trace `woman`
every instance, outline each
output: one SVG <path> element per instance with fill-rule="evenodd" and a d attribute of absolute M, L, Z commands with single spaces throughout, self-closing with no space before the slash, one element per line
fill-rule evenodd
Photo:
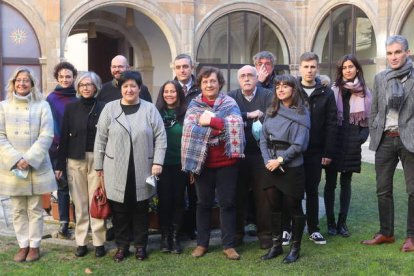
<path fill-rule="evenodd" d="M 146 248 L 148 237 L 148 214 L 149 200 L 155 193 L 155 187 L 146 183 L 146 179 L 151 176 L 157 176 L 161 174 L 167 145 L 165 129 L 161 116 L 154 105 L 139 98 L 142 81 L 141 74 L 136 71 L 125 71 L 122 75 L 119 82 L 123 98 L 107 103 L 102 112 L 98 122 L 94 153 L 95 167 L 99 176 L 104 176 L 106 190 L 113 216 L 112 220 L 115 234 L 115 240 L 118 249 L 113 259 L 117 262 L 121 262 L 129 255 L 130 233 L 130 225 L 132 225 L 133 243 L 136 248 L 135 256 L 139 261 L 147 258 Z"/>
<path fill-rule="evenodd" d="M 359 173 L 361 170 L 361 146 L 366 140 L 369 134 L 368 125 L 368 116 L 370 112 L 371 104 L 371 93 L 367 87 L 364 80 L 362 68 L 360 64 L 354 55 L 348 54 L 339 60 L 337 66 L 337 71 L 335 83 L 332 88 L 334 92 L 338 111 L 338 132 L 336 144 L 336 151 L 331 164 L 325 168 L 326 176 L 326 184 L 324 190 L 324 196 L 328 228 L 328 235 L 334 235 L 339 234 L 344 237 L 349 237 L 350 234 L 346 222 L 350 204 L 351 196 L 351 182 L 353 172 Z M 340 174 L 340 209 L 337 223 L 335 223 L 334 207 L 336 182 L 338 171 Z"/>
<path fill-rule="evenodd" d="M 48 153 L 53 137 L 53 119 L 49 105 L 44 101 L 36 86 L 36 81 L 31 70 L 25 67 L 19 67 L 12 75 L 7 86 L 7 99 L 0 103 L 0 150 L 1 154 L 0 163 L 0 193 L 11 197 L 13 217 L 13 224 L 20 249 L 14 257 L 15 262 L 34 261 L 40 259 L 40 245 L 43 231 L 42 194 L 51 192 L 56 189 L 56 183 Z"/>
<path fill-rule="evenodd" d="M 96 125 L 98 122 L 99 116 L 105 104 L 96 100 L 96 97 L 101 87 L 101 80 L 98 75 L 93 72 L 83 72 L 77 79 L 75 83 L 77 95 L 81 100 L 67 105 L 64 113 L 58 155 L 58 160 L 55 171 L 56 179 L 60 179 L 63 175 L 63 171 L 67 168 L 69 188 L 75 208 L 76 219 L 75 238 L 78 247 L 75 253 L 76 257 L 84 257 L 87 253 L 88 233 L 89 225 L 92 231 L 92 238 L 96 257 L 102 257 L 106 254 L 104 246 L 105 238 L 105 229 L 104 220 L 90 217 L 89 208 L 95 191 L 99 185 L 99 179 L 93 167 L 93 151 L 96 132 Z"/>
<path fill-rule="evenodd" d="M 49 150 L 49 154 L 54 168 L 55 170 L 58 157 L 58 148 L 60 141 L 63 116 L 65 111 L 65 107 L 69 104 L 78 101 L 76 95 L 76 91 L 73 85 L 78 73 L 76 68 L 70 62 L 59 62 L 54 69 L 54 76 L 58 83 L 54 91 L 50 93 L 46 99 L 50 106 L 54 121 L 54 136 L 52 144 Z M 58 204 L 60 227 L 58 233 L 60 238 L 69 238 L 69 233 L 68 229 L 69 223 L 69 217 L 70 199 L 68 183 L 67 179 L 66 168 L 63 168 L 62 178 L 61 176 L 57 181 L 58 187 L 57 193 L 58 197 Z"/>
<path fill-rule="evenodd" d="M 283 260 L 284 263 L 290 263 L 298 260 L 305 221 L 305 217 L 303 212 L 301 203 L 304 192 L 304 182 L 305 178 L 303 164 L 303 152 L 307 149 L 309 138 L 310 116 L 308 111 L 301 96 L 297 81 L 293 76 L 287 75 L 280 75 L 275 78 L 275 95 L 269 108 L 262 129 L 260 140 L 260 147 L 264 162 L 268 172 L 264 187 L 271 210 L 271 225 L 273 245 L 269 250 L 261 259 L 266 260 L 271 259 L 283 254 L 282 243 L 282 207 L 287 208 L 287 212 L 293 218 L 292 241 L 290 252 Z"/>
<path fill-rule="evenodd" d="M 157 107 L 164 122 L 167 136 L 167 148 L 164 163 L 163 171 L 160 177 L 157 189 L 159 200 L 159 212 L 161 231 L 161 239 L 160 250 L 163 252 L 169 252 L 179 254 L 183 251 L 179 240 L 179 231 L 183 221 L 185 189 L 188 181 L 188 175 L 181 170 L 181 141 L 184 117 L 186 109 L 185 106 L 185 96 L 181 85 L 176 81 L 168 81 L 161 87 L 157 101 Z"/>
<path fill-rule="evenodd" d="M 197 196 L 197 246 L 192 253 L 192 257 L 202 257 L 208 250 L 210 234 L 210 221 L 212 208 L 216 193 L 220 209 L 220 217 L 222 237 L 223 251 L 228 259 L 235 260 L 241 258 L 234 248 L 236 220 L 235 197 L 238 167 L 238 159 L 244 157 L 243 153 L 245 144 L 244 127 L 240 111 L 236 102 L 231 98 L 220 92 L 225 82 L 220 70 L 213 67 L 203 67 L 197 78 L 197 84 L 201 89 L 201 94 L 192 100 L 188 107 L 184 123 L 181 153 L 183 170 L 194 174 Z"/>

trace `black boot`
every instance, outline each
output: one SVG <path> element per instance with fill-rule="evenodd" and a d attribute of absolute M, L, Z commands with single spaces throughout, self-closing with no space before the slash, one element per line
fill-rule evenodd
<path fill-rule="evenodd" d="M 182 248 L 180 242 L 179 231 L 179 229 L 178 225 L 174 224 L 173 226 L 172 237 L 172 248 L 171 253 L 177 254 L 181 254 L 182 252 Z"/>
<path fill-rule="evenodd" d="M 271 216 L 271 220 L 272 242 L 272 246 L 267 253 L 260 258 L 263 260 L 268 260 L 276 257 L 282 254 L 283 254 L 282 239 L 282 215 L 279 211 L 278 213 L 272 213 Z"/>
<path fill-rule="evenodd" d="M 163 229 L 161 233 L 160 250 L 161 252 L 166 253 L 170 252 L 171 250 L 170 241 L 169 243 L 170 238 L 169 238 L 171 234 L 170 235 L 170 231 L 164 230 Z"/>
<path fill-rule="evenodd" d="M 69 232 L 68 228 L 69 224 L 70 223 L 64 222 L 60 224 L 60 229 L 59 227 L 58 234 L 60 238 L 62 238 L 66 239 L 69 238 Z"/>
<path fill-rule="evenodd" d="M 295 216 L 293 220 L 292 242 L 291 248 L 289 254 L 284 258 L 283 263 L 287 263 L 286 264 L 294 262 L 299 258 L 301 243 L 302 238 L 306 219 L 305 216 Z"/>
<path fill-rule="evenodd" d="M 338 218 L 337 229 L 338 234 L 339 234 L 343 237 L 349 237 L 350 235 L 348 228 L 346 224 L 347 215 L 346 214 L 342 214 L 340 213 Z"/>
<path fill-rule="evenodd" d="M 333 216 L 329 216 L 328 218 L 327 216 L 327 221 L 328 235 L 334 236 L 337 235 L 337 226 L 335 222 L 335 217 Z"/>

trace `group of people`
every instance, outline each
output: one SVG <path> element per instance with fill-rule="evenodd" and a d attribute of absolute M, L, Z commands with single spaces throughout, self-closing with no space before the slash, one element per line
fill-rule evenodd
<path fill-rule="evenodd" d="M 291 245 L 289 253 L 283 259 L 284 264 L 295 262 L 299 257 L 304 228 L 306 223 L 310 240 L 317 244 L 326 244 L 326 240 L 320 232 L 318 188 L 324 168 L 326 175 L 324 194 L 328 235 L 351 236 L 346 223 L 350 205 L 352 174 L 361 172 L 361 145 L 371 136 L 370 149 L 376 151 L 375 160 L 380 229 L 373 239 L 361 242 L 368 245 L 394 242 L 393 175 L 399 158 L 403 164 L 409 198 L 408 203 L 407 236 L 401 249 L 404 253 L 414 251 L 414 180 L 411 168 L 414 163 L 413 69 L 407 39 L 397 35 L 386 40 L 388 68 L 376 76 L 373 92 L 366 85 L 361 65 L 353 54 L 347 54 L 338 61 L 336 76 L 331 86 L 318 77 L 319 59 L 314 52 L 305 52 L 300 56 L 299 77 L 274 74 L 275 56 L 266 50 L 253 56 L 254 66 L 246 65 L 239 69 L 237 75 L 240 88 L 224 93 L 225 80 L 221 71 L 214 67 L 203 67 L 195 78 L 193 61 L 189 55 L 181 54 L 172 61 L 176 79 L 166 81 L 161 87 L 155 106 L 140 73 L 130 69 L 126 57 L 114 56 L 110 68 L 114 79 L 103 85 L 98 75 L 90 71 L 78 73 L 73 64 L 62 62 L 55 66 L 54 75 L 59 85 L 44 101 L 31 70 L 22 66 L 12 74 L 7 87 L 7 99 L 0 103 L 1 193 L 11 197 L 14 226 L 19 248 L 14 260 L 18 262 L 39 260 L 43 225 L 41 195 L 57 189 L 60 221 L 59 235 L 68 236 L 70 196 L 74 203 L 76 220 L 75 237 L 77 258 L 88 254 L 88 232 L 90 228 L 96 257 L 106 256 L 105 242 L 106 224 L 104 220 L 91 218 L 89 210 L 94 191 L 100 186 L 104 186 L 112 214 L 113 229 L 117 250 L 113 258 L 118 263 L 130 255 L 130 243 L 134 246 L 136 259 L 143 260 L 147 258 L 149 200 L 157 193 L 159 200 L 160 252 L 182 254 L 181 237 L 185 225 L 190 238 L 196 235 L 197 245 L 190 255 L 197 258 L 204 256 L 209 250 L 212 209 L 216 201 L 220 209 L 220 224 L 223 253 L 229 260 L 239 260 L 240 256 L 235 248 L 243 242 L 245 223 L 255 223 L 260 247 L 269 251 L 260 258 L 267 261 L 283 254 L 283 245 Z M 340 186 L 340 210 L 336 221 L 334 207 L 338 173 Z M 306 210 L 301 209 L 306 194 Z"/>

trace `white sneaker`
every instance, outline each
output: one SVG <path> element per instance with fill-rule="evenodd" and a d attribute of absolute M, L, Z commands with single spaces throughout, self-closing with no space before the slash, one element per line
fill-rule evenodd
<path fill-rule="evenodd" d="M 326 239 L 321 235 L 322 234 L 318 232 L 314 232 L 309 236 L 309 240 L 313 241 L 316 244 L 322 244 L 320 245 L 326 244 Z"/>
<path fill-rule="evenodd" d="M 283 231 L 282 240 L 282 245 L 285 246 L 289 245 L 290 243 L 291 238 L 291 234 L 289 232 L 285 231 Z"/>

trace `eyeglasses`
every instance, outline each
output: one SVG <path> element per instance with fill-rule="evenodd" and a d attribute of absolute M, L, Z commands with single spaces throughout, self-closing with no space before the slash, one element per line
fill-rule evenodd
<path fill-rule="evenodd" d="M 15 83 L 29 83 L 30 81 L 30 79 L 15 79 Z"/>
<path fill-rule="evenodd" d="M 87 83 L 85 84 L 79 84 L 78 87 L 81 88 L 89 88 L 95 85 L 91 83 Z"/>

